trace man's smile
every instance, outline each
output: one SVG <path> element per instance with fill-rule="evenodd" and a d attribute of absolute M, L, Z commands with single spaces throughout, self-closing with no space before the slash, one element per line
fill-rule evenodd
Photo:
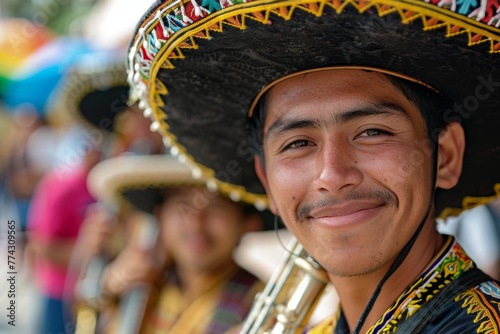
<path fill-rule="evenodd" d="M 322 206 L 310 211 L 310 214 L 306 217 L 306 220 L 315 222 L 328 227 L 342 227 L 366 220 L 376 215 L 382 208 L 386 206 L 386 203 L 378 201 L 349 201 L 338 205 Z"/>

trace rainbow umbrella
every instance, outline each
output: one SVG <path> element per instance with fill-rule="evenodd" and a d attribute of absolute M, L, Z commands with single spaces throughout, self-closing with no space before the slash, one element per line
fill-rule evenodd
<path fill-rule="evenodd" d="M 54 38 L 54 34 L 47 28 L 26 19 L 16 18 L 0 18 L 0 97 L 11 75 L 15 72 L 28 57 L 43 45 Z"/>
<path fill-rule="evenodd" d="M 90 53 L 94 51 L 90 44 L 84 40 L 76 37 L 63 36 L 54 39 L 39 48 L 30 56 L 29 56 L 9 79 L 4 88 L 4 104 L 8 109 L 13 110 L 25 104 L 28 104 L 37 111 L 41 117 L 45 117 L 46 108 L 46 104 L 52 92 L 62 78 L 71 67 L 83 55 Z"/>

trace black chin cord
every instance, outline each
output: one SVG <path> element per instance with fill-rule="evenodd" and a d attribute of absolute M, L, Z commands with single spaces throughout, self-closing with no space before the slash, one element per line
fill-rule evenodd
<path fill-rule="evenodd" d="M 433 175 L 432 180 L 431 195 L 431 199 L 425 215 L 423 219 L 414 233 L 411 239 L 407 243 L 398 255 L 387 272 L 378 284 L 374 291 L 363 312 L 352 334 L 359 334 L 380 293 L 382 288 L 385 283 L 389 278 L 399 267 L 406 258 L 414 244 L 420 233 L 426 221 L 432 207 L 434 187 L 436 183 L 437 161 L 437 146 L 434 151 Z"/>
<path fill-rule="evenodd" d="M 424 218 L 421 222 L 411 238 L 399 254 L 387 272 L 378 284 L 374 291 L 363 312 L 352 334 L 359 334 L 361 329 L 374 305 L 374 304 L 380 293 L 383 285 L 388 279 L 399 267 L 406 258 L 419 235 L 427 219 L 430 209 L 430 205 Z"/>

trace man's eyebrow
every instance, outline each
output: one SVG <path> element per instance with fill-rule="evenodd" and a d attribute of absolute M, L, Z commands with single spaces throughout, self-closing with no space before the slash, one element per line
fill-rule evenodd
<path fill-rule="evenodd" d="M 335 115 L 334 124 L 340 124 L 344 123 L 353 119 L 376 115 L 381 115 L 383 114 L 404 116 L 406 118 L 410 118 L 406 110 L 397 104 L 390 102 L 382 102 L 380 103 L 374 103 L 369 106 L 365 108 L 361 108 Z"/>
<path fill-rule="evenodd" d="M 369 106 L 348 111 L 333 116 L 329 123 L 336 125 L 340 125 L 352 120 L 375 115 L 402 116 L 406 118 L 409 118 L 407 111 L 399 105 L 389 102 L 383 102 L 379 103 L 374 103 Z M 283 133 L 287 131 L 295 129 L 314 128 L 319 128 L 322 123 L 326 124 L 324 121 L 316 119 L 304 119 L 294 120 L 278 119 L 268 128 L 265 134 L 265 139 L 268 139 L 271 135 L 276 134 Z"/>
<path fill-rule="evenodd" d="M 283 133 L 287 131 L 295 129 L 312 128 L 319 128 L 319 120 L 309 120 L 305 119 L 295 120 L 290 120 L 278 119 L 270 126 L 265 134 L 265 139 L 269 138 L 272 134 L 276 134 Z"/>

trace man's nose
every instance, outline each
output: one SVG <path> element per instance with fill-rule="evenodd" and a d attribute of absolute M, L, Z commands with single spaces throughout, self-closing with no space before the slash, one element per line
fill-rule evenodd
<path fill-rule="evenodd" d="M 316 174 L 317 176 L 315 181 L 317 190 L 335 193 L 343 191 L 351 186 L 355 186 L 361 183 L 363 175 L 357 160 L 358 156 L 353 147 L 347 140 L 340 138 L 330 140 L 323 145 L 316 157 Z"/>

